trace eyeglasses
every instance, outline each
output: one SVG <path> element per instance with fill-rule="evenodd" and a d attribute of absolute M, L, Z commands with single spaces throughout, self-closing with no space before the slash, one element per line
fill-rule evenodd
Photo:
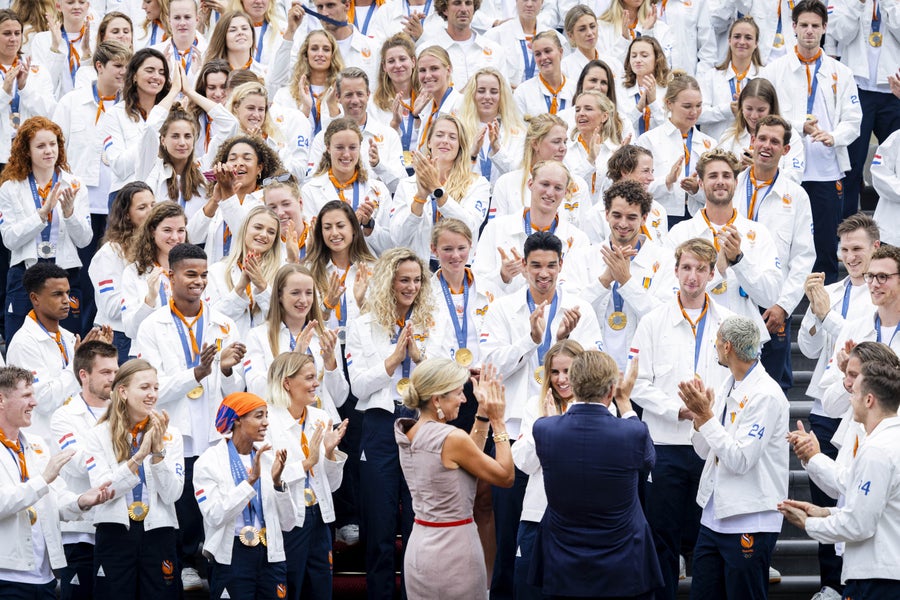
<path fill-rule="evenodd" d="M 887 282 L 889 278 L 900 275 L 900 273 L 863 273 L 864 280 L 868 283 L 870 283 L 874 280 L 883 285 Z"/>

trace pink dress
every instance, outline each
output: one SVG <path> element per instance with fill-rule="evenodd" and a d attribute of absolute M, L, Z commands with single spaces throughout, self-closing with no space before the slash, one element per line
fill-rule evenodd
<path fill-rule="evenodd" d="M 405 551 L 404 568 L 406 592 L 410 600 L 431 600 L 488 599 L 487 584 L 483 553 L 475 522 L 449 527 L 431 527 L 415 523 Z M 399 447 L 400 463 L 411 494 L 416 520 L 438 523 L 456 522 L 472 518 L 477 479 L 462 468 L 448 469 L 441 463 L 441 452 L 446 437 L 455 430 L 454 426 L 431 421 L 423 422 L 412 442 L 405 434 L 416 422 L 411 419 L 399 419 L 395 425 L 395 438 Z"/>

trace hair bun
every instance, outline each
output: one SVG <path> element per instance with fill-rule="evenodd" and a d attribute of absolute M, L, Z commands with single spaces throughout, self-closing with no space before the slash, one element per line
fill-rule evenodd
<path fill-rule="evenodd" d="M 681 69 L 675 69 L 671 71 L 671 79 L 674 80 L 680 78 L 689 76 L 687 72 L 685 70 Z"/>
<path fill-rule="evenodd" d="M 419 408 L 420 400 L 419 395 L 411 381 L 408 386 L 402 393 L 401 396 L 403 405 L 406 407 L 414 410 Z"/>

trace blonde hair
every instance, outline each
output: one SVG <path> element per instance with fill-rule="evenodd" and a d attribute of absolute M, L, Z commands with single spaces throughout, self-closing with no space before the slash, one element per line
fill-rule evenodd
<path fill-rule="evenodd" d="M 552 366 L 553 359 L 559 356 L 575 357 L 584 352 L 583 346 L 576 341 L 568 339 L 555 343 L 547 352 L 544 357 L 544 368 L 545 372 L 542 381 L 540 393 L 538 397 L 539 401 L 539 413 L 541 417 L 548 416 L 547 409 L 543 400 L 547 395 L 548 390 L 551 393 L 559 414 L 564 413 L 567 402 L 559 396 L 557 392 L 552 386 L 550 382 L 550 375 L 549 371 Z"/>
<path fill-rule="evenodd" d="M 431 279 L 428 264 L 411 249 L 403 247 L 396 247 L 385 251 L 377 261 L 367 289 L 367 301 L 361 312 L 372 312 L 375 321 L 386 330 L 393 332 L 393 328 L 396 324 L 396 300 L 393 289 L 395 277 L 400 264 L 407 262 L 415 262 L 421 269 L 421 286 L 413 305 L 412 317 L 407 323 L 412 323 L 414 329 L 426 333 L 433 324 L 434 305 L 431 292 Z"/>
<path fill-rule="evenodd" d="M 402 400 L 405 407 L 416 410 L 420 410 L 425 407 L 432 397 L 446 394 L 465 385 L 469 378 L 469 371 L 451 358 L 428 358 L 416 366 L 410 377 L 410 385 L 402 394 Z"/>
<path fill-rule="evenodd" d="M 508 136 L 514 136 L 525 130 L 525 125 L 520 111 L 514 100 L 512 91 L 507 81 L 499 71 L 492 67 L 485 67 L 478 70 L 469 80 L 462 92 L 463 97 L 457 117 L 467 130 L 470 135 L 475 135 L 481 126 L 474 98 L 476 90 L 478 86 L 477 81 L 480 76 L 492 76 L 498 81 L 499 87 L 498 117 L 500 122 L 502 142 L 508 140 Z"/>
<path fill-rule="evenodd" d="M 418 79 L 418 65 L 424 56 L 430 56 L 436 59 L 448 70 L 449 74 L 448 88 L 453 86 L 452 77 L 453 66 L 449 55 L 445 49 L 436 45 L 435 45 L 424 48 L 418 55 L 416 65 L 416 76 Z M 440 99 L 435 97 L 434 102 L 436 103 L 440 101 Z"/>
<path fill-rule="evenodd" d="M 575 102 L 582 97 L 587 96 L 594 98 L 597 108 L 601 111 L 607 114 L 607 119 L 601 128 L 600 134 L 603 140 L 610 139 L 617 144 L 621 144 L 622 140 L 622 136 L 623 122 L 617 111 L 615 104 L 608 97 L 597 90 L 584 91 L 575 98 Z M 573 128 L 570 139 L 575 140 L 579 135 L 577 128 Z"/>
<path fill-rule="evenodd" d="M 522 163 L 523 177 L 520 186 L 520 194 L 524 197 L 526 185 L 535 162 L 536 152 L 535 146 L 547 136 L 554 127 L 562 127 L 564 131 L 568 132 L 568 127 L 565 121 L 558 116 L 547 113 L 543 113 L 529 118 L 525 137 L 523 159 Z"/>
<path fill-rule="evenodd" d="M 293 263 L 288 263 L 279 268 L 275 274 L 272 284 L 273 294 L 266 320 L 267 334 L 267 340 L 273 356 L 278 356 L 280 352 L 279 335 L 284 316 L 284 310 L 281 304 L 281 297 L 288 278 L 293 274 L 298 273 L 309 277 L 313 284 L 313 292 L 312 303 L 304 325 L 313 320 L 317 322 L 316 331 L 320 336 L 324 331 L 324 320 L 321 309 L 315 279 L 309 269 L 305 266 Z"/>
<path fill-rule="evenodd" d="M 270 137 L 277 141 L 284 141 L 284 136 L 281 131 L 273 126 L 268 105 L 268 94 L 264 85 L 260 83 L 251 81 L 237 86 L 232 92 L 229 98 L 227 107 L 230 113 L 237 116 L 237 110 L 246 98 L 252 95 L 257 95 L 262 97 L 266 105 L 266 111 L 261 132 L 264 137 Z"/>
<path fill-rule="evenodd" d="M 332 54 L 325 88 L 334 84 L 338 74 L 343 70 L 344 64 L 336 40 L 331 33 L 322 29 L 318 29 L 310 32 L 304 39 L 299 50 L 289 85 L 291 96 L 299 107 L 301 103 L 300 92 L 300 80 L 303 75 L 309 75 L 310 69 L 308 54 L 310 43 L 314 35 L 323 35 L 331 45 Z"/>
<path fill-rule="evenodd" d="M 426 156 L 431 157 L 430 143 L 437 125 L 440 121 L 450 121 L 457 129 L 458 151 L 450 170 L 447 180 L 443 186 L 447 193 L 458 202 L 461 202 L 478 176 L 472 171 L 469 159 L 469 153 L 471 142 L 467 131 L 456 116 L 449 114 L 441 114 L 434 119 L 432 126 L 429 129 L 426 141 Z"/>
<path fill-rule="evenodd" d="M 252 220 L 259 215 L 265 215 L 275 221 L 276 233 L 272 245 L 260 258 L 260 266 L 266 281 L 271 281 L 282 262 L 280 238 L 281 233 L 279 220 L 275 212 L 262 204 L 251 209 L 243 221 L 238 234 L 233 240 L 234 244 L 232 251 L 225 259 L 225 281 L 228 291 L 234 290 L 234 282 L 232 278 L 232 270 L 235 265 L 240 265 L 245 258 L 246 249 L 244 239 Z M 253 314 L 260 314 L 261 310 L 258 303 L 254 303 L 252 307 Z"/>
<path fill-rule="evenodd" d="M 667 110 L 669 104 L 675 102 L 679 94 L 686 90 L 694 90 L 703 93 L 697 80 L 682 70 L 676 70 L 672 72 L 672 76 L 667 88 L 664 98 Z"/>
<path fill-rule="evenodd" d="M 712 242 L 702 238 L 693 238 L 685 241 L 678 245 L 675 250 L 676 266 L 680 265 L 680 260 L 684 253 L 689 253 L 695 256 L 705 265 L 711 270 L 715 268 L 718 256 L 718 252 Z"/>
<path fill-rule="evenodd" d="M 415 42 L 405 33 L 401 32 L 386 39 L 382 45 L 380 55 L 380 68 L 376 84 L 376 88 L 372 99 L 376 106 L 386 111 L 390 111 L 397 92 L 384 67 L 387 51 L 395 48 L 401 48 L 405 50 L 412 63 L 411 80 L 411 89 L 413 94 L 418 94 L 420 86 L 416 70 L 416 63 Z"/>
<path fill-rule="evenodd" d="M 157 372 L 156 368 L 144 359 L 136 358 L 125 362 L 118 370 L 112 383 L 109 408 L 105 414 L 99 419 L 98 424 L 109 420 L 109 426 L 114 453 L 118 463 L 128 460 L 131 455 L 131 444 L 126 437 L 131 430 L 127 410 L 127 402 L 120 392 L 120 388 L 127 388 L 130 384 L 133 377 L 138 373 L 150 370 Z"/>
<path fill-rule="evenodd" d="M 616 31 L 620 31 L 624 22 L 625 11 L 623 4 L 623 0 L 613 0 L 607 10 L 598 17 L 599 22 L 600 20 L 613 25 Z M 637 21 L 639 23 L 647 19 L 654 10 L 651 0 L 644 0 L 638 10 Z"/>
<path fill-rule="evenodd" d="M 270 27 L 278 27 L 278 16 L 276 10 L 276 3 L 271 1 L 268 4 L 264 17 L 264 20 L 269 23 Z M 239 11 L 246 12 L 242 0 L 233 0 L 231 6 L 231 11 Z M 252 20 L 250 22 L 251 26 L 255 26 Z"/>
<path fill-rule="evenodd" d="M 285 352 L 276 355 L 268 369 L 267 384 L 267 402 L 271 407 L 289 408 L 292 402 L 288 392 L 284 388 L 284 380 L 295 375 L 308 364 L 316 365 L 313 358 L 310 354 L 298 352 Z"/>
<path fill-rule="evenodd" d="M 431 234 L 431 245 L 436 246 L 441 235 L 446 232 L 450 232 L 458 234 L 464 237 L 469 241 L 470 245 L 473 243 L 473 236 L 469 227 L 461 220 L 453 218 L 444 218 L 439 221 L 433 226 Z"/>

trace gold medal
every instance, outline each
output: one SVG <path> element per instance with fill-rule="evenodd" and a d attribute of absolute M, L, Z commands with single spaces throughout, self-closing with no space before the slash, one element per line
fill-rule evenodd
<path fill-rule="evenodd" d="M 625 328 L 627 324 L 627 316 L 624 312 L 620 311 L 614 311 L 608 318 L 608 323 L 611 329 L 618 331 Z"/>
<path fill-rule="evenodd" d="M 187 393 L 187 397 L 191 399 L 198 399 L 203 395 L 204 391 L 202 384 L 198 385 Z"/>
<path fill-rule="evenodd" d="M 455 355 L 455 359 L 458 364 L 464 367 L 467 367 L 471 365 L 473 361 L 473 355 L 471 351 L 467 348 L 461 348 L 456 351 Z"/>
<path fill-rule="evenodd" d="M 34 525 L 38 519 L 36 509 L 32 506 L 28 506 L 25 510 L 29 518 L 30 524 Z"/>
<path fill-rule="evenodd" d="M 773 48 L 780 48 L 784 46 L 785 41 L 783 33 L 777 32 L 775 35 L 773 43 Z"/>
<path fill-rule="evenodd" d="M 882 43 L 882 34 L 879 32 L 872 32 L 869 36 L 868 40 L 870 45 L 871 46 L 876 48 L 881 47 Z"/>
<path fill-rule="evenodd" d="M 814 114 L 810 113 L 806 115 L 805 120 L 808 121 L 813 121 L 817 120 L 817 118 Z"/>
<path fill-rule="evenodd" d="M 399 380 L 396 385 L 396 391 L 401 395 L 409 388 L 410 384 L 410 379 L 405 377 Z"/>
<path fill-rule="evenodd" d="M 534 370 L 534 380 L 540 385 L 544 384 L 543 383 L 544 369 L 543 365 Z"/>
<path fill-rule="evenodd" d="M 260 532 L 254 526 L 247 525 L 240 530 L 239 539 L 242 544 L 246 546 L 253 547 L 257 546 L 260 542 Z"/>
<path fill-rule="evenodd" d="M 128 508 L 128 515 L 131 520 L 138 522 L 142 522 L 147 516 L 149 509 L 148 505 L 140 501 L 135 501 L 130 504 Z"/>
<path fill-rule="evenodd" d="M 727 290 L 727 281 L 723 281 L 720 283 L 712 289 L 713 294 L 720 295 L 726 292 Z"/>
<path fill-rule="evenodd" d="M 412 167 L 413 163 L 413 155 L 411 151 L 405 151 L 403 152 L 403 156 L 404 166 L 407 167 Z"/>
<path fill-rule="evenodd" d="M 317 502 L 317 498 L 315 493 L 312 488 L 304 488 L 304 496 L 305 506 L 308 507 L 314 506 Z"/>
<path fill-rule="evenodd" d="M 267 547 L 267 537 L 266 528 L 264 527 L 260 529 L 259 534 L 259 538 L 260 544 L 261 544 L 266 547 Z"/>

